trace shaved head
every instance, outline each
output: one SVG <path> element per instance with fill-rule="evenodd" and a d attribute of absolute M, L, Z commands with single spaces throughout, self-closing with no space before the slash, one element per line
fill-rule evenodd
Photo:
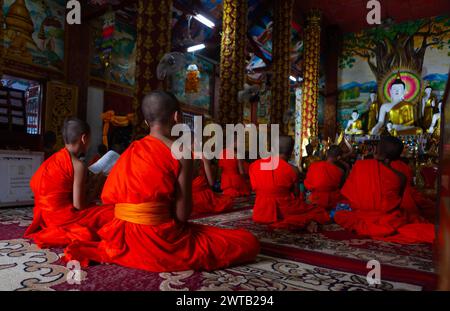
<path fill-rule="evenodd" d="M 294 140 L 289 136 L 283 135 L 279 137 L 279 153 L 280 155 L 284 155 L 289 158 L 292 154 L 294 147 Z"/>
<path fill-rule="evenodd" d="M 400 159 L 402 153 L 404 148 L 404 146 L 401 140 L 393 136 L 383 136 L 380 140 L 377 151 L 379 158 L 383 159 L 387 159 L 393 161 Z"/>
<path fill-rule="evenodd" d="M 155 123 L 159 123 L 166 124 L 170 122 L 170 120 L 175 112 L 180 111 L 180 105 L 178 100 L 172 93 L 164 91 L 158 90 L 159 91 L 154 91 L 146 95 L 143 100 L 141 108 L 144 118 L 149 125 Z"/>
<path fill-rule="evenodd" d="M 65 144 L 73 144 L 80 140 L 83 134 L 88 135 L 90 134 L 90 127 L 88 123 L 79 119 L 75 117 L 69 117 L 65 119 L 62 130 L 62 136 Z"/>
<path fill-rule="evenodd" d="M 342 149 L 337 145 L 331 145 L 328 150 L 327 153 L 327 158 L 338 159 L 341 155 L 342 157 Z"/>

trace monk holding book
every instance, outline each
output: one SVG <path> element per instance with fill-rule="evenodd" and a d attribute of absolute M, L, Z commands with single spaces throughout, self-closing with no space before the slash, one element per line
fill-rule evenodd
<path fill-rule="evenodd" d="M 25 232 L 25 237 L 33 240 L 40 247 L 64 247 L 74 240 L 89 241 L 98 239 L 97 230 L 113 218 L 113 206 L 98 206 L 89 204 L 95 196 L 89 196 L 88 190 L 96 188 L 95 184 L 88 182 L 87 166 L 78 158 L 83 154 L 85 154 L 89 145 L 90 126 L 85 122 L 73 117 L 64 120 L 62 137 L 66 146 L 54 154 L 43 163 L 31 179 L 30 185 L 35 197 L 34 217 L 32 223 Z M 97 180 L 102 179 L 96 176 Z"/>

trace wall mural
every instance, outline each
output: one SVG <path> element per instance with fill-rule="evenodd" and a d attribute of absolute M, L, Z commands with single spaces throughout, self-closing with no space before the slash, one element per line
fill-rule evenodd
<path fill-rule="evenodd" d="M 432 95 L 439 101 L 442 97 L 447 82 L 450 59 L 450 16 L 441 16 L 380 27 L 376 27 L 357 33 L 352 33 L 345 35 L 340 63 L 339 78 L 338 121 L 344 128 L 351 117 L 353 111 L 357 110 L 362 119 L 364 131 L 369 133 L 372 126 L 368 117 L 370 104 L 378 101 L 378 108 L 382 103 L 391 102 L 390 89 L 395 79 L 400 77 L 405 84 L 404 100 L 417 106 L 424 96 L 424 88 L 432 87 Z"/>
<path fill-rule="evenodd" d="M 180 101 L 196 109 L 200 109 L 205 112 L 211 113 L 211 105 L 213 98 L 213 90 L 211 87 L 214 77 L 214 65 L 210 62 L 191 53 L 185 53 L 188 65 L 186 68 L 175 73 L 170 77 L 170 85 L 169 89 L 174 93 Z M 190 79 L 191 73 L 195 70 L 195 87 L 190 86 L 186 87 L 186 81 L 191 85 Z"/>
<path fill-rule="evenodd" d="M 136 56 L 136 30 L 135 26 L 126 23 L 117 18 L 113 18 L 112 22 L 112 35 L 108 38 L 105 37 L 104 26 L 109 15 L 105 14 L 103 17 L 92 21 L 91 26 L 92 35 L 91 40 L 91 62 L 90 75 L 93 77 L 130 87 L 134 86 L 135 80 Z M 107 48 L 105 45 L 107 39 L 110 46 L 110 58 L 108 66 L 105 66 L 104 54 Z"/>
<path fill-rule="evenodd" d="M 23 63 L 40 66 L 52 70 L 63 71 L 64 67 L 64 36 L 65 12 L 66 0 L 4 0 L 3 8 L 3 13 L 5 18 L 4 35 L 5 57 Z"/>

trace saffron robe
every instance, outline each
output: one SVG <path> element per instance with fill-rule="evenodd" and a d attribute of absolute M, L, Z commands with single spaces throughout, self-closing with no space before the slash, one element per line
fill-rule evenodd
<path fill-rule="evenodd" d="M 64 247 L 74 240 L 78 240 L 89 241 L 98 239 L 96 231 L 113 218 L 113 206 L 95 206 L 89 207 L 80 211 L 76 210 L 73 205 L 73 193 L 74 171 L 70 153 L 66 148 L 63 148 L 45 161 L 36 172 L 30 181 L 30 185 L 34 195 L 35 206 L 32 224 L 27 228 L 24 237 L 31 239 L 41 248 L 52 247 Z"/>
<path fill-rule="evenodd" d="M 433 225 L 425 223 L 409 223 L 408 214 L 400 207 L 402 200 L 402 180 L 395 172 L 378 161 L 373 159 L 367 160 L 360 160 L 356 162 L 348 178 L 341 191 L 342 195 L 350 202 L 351 211 L 337 211 L 334 217 L 335 222 L 348 230 L 354 231 L 359 234 L 369 236 L 376 239 L 400 243 L 418 243 L 425 242 L 432 243 L 434 239 L 434 229 Z"/>
<path fill-rule="evenodd" d="M 256 222 L 270 224 L 274 227 L 279 228 L 300 228 L 305 226 L 311 221 L 322 223 L 329 221 L 329 217 L 325 209 L 312 206 L 304 203 L 300 197 L 296 197 L 292 191 L 299 181 L 299 177 L 291 165 L 281 158 L 270 158 L 258 160 L 251 164 L 249 169 L 251 185 L 256 194 L 255 204 L 253 210 L 253 220 Z M 271 170 L 263 170 L 260 164 L 270 165 L 270 162 L 275 163 L 278 159 L 278 167 Z"/>
<path fill-rule="evenodd" d="M 307 189 L 311 191 L 311 194 L 309 199 L 310 203 L 324 208 L 329 210 L 336 207 L 337 203 L 341 200 L 340 186 L 345 173 L 337 166 L 327 161 L 320 161 L 314 163 L 309 167 L 304 184 Z"/>
<path fill-rule="evenodd" d="M 213 192 L 210 187 L 208 183 L 205 171 L 202 163 L 200 160 L 200 166 L 198 174 L 193 180 L 192 187 L 193 208 L 192 213 L 193 215 L 205 213 L 219 213 L 224 211 L 229 210 L 233 207 L 233 202 L 232 198 L 225 195 L 219 195 Z"/>
<path fill-rule="evenodd" d="M 99 231 L 102 241 L 98 243 L 74 242 L 65 249 L 65 260 L 77 259 L 84 267 L 91 261 L 114 263 L 120 265 L 154 272 L 194 270 L 214 270 L 237 264 L 253 261 L 259 251 L 259 242 L 252 234 L 245 230 L 233 229 L 225 229 L 197 224 L 177 222 L 175 215 L 176 184 L 180 168 L 179 161 L 172 156 L 170 148 L 159 140 L 149 135 L 140 140 L 133 142 L 121 156 L 111 171 L 106 182 L 102 195 L 103 202 L 115 205 L 115 218 Z"/>
<path fill-rule="evenodd" d="M 223 194 L 232 197 L 239 197 L 246 196 L 250 195 L 251 191 L 250 187 L 245 178 L 245 176 L 240 174 L 238 164 L 238 160 L 235 155 L 231 158 L 226 158 L 226 149 L 224 149 L 221 154 L 218 164 L 222 170 L 221 177 L 221 187 Z"/>
<path fill-rule="evenodd" d="M 436 209 L 436 204 L 431 200 L 425 197 L 417 188 L 413 186 L 413 172 L 409 165 L 404 162 L 400 160 L 391 162 L 391 167 L 404 174 L 407 179 L 407 183 L 402 199 L 401 204 L 401 208 L 407 212 L 411 222 L 424 222 L 426 218 L 426 220 L 430 221 L 434 221 Z"/>

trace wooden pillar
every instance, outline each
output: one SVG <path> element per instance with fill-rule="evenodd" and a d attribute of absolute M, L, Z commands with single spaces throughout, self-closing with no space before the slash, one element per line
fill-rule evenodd
<path fill-rule="evenodd" d="M 65 50 L 67 51 L 65 73 L 66 79 L 66 83 L 72 85 L 77 86 L 78 89 L 77 94 L 77 114 L 79 118 L 85 120 L 87 111 L 87 97 L 89 82 L 89 37 L 88 35 L 90 30 L 88 21 L 85 21 L 78 25 L 77 24 L 71 25 L 66 24 L 66 29 L 67 33 L 66 38 L 66 42 L 67 46 Z"/>
<path fill-rule="evenodd" d="M 162 83 L 157 79 L 156 72 L 157 65 L 164 54 L 170 51 L 171 47 L 171 42 L 172 0 L 138 0 L 137 25 L 136 67 L 135 78 L 135 99 L 133 107 L 136 117 L 136 124 L 134 128 L 134 139 L 140 139 L 148 133 L 148 128 L 144 122 L 140 107 L 143 97 L 150 91 L 162 88 Z"/>
<path fill-rule="evenodd" d="M 334 141 L 336 134 L 337 108 L 338 92 L 338 86 L 337 82 L 338 78 L 338 60 L 341 49 L 342 38 L 340 30 L 338 26 L 330 26 L 326 28 L 325 35 L 325 48 L 323 49 L 325 54 L 325 74 L 326 78 L 325 93 L 324 121 L 323 138 L 326 139 L 329 137 Z"/>
<path fill-rule="evenodd" d="M 311 137 L 317 137 L 318 133 L 318 105 L 319 83 L 320 44 L 321 20 L 321 13 L 317 10 L 311 10 L 308 14 L 306 27 L 304 33 L 304 57 L 303 80 L 304 78 L 302 93 L 302 151 L 308 143 L 308 139 Z"/>
<path fill-rule="evenodd" d="M 3 44 L 4 40 L 3 36 L 4 36 L 3 28 L 4 24 L 3 15 L 3 8 L 4 0 L 0 0 L 0 78 L 2 77 L 3 73 L 3 66 L 4 52 L 4 48 Z"/>
<path fill-rule="evenodd" d="M 284 1 L 275 1 L 273 10 L 274 14 L 273 22 L 272 49 L 272 63 L 273 73 L 271 87 L 272 101 L 270 113 L 270 122 L 273 124 L 280 124 L 280 133 L 287 133 L 287 126 L 286 122 L 283 122 L 283 117 L 288 106 L 290 98 L 289 87 L 290 89 L 289 78 L 291 66 L 290 60 L 291 38 L 291 24 L 293 4 L 294 0 L 288 0 Z"/>
<path fill-rule="evenodd" d="M 223 16 L 220 61 L 220 79 L 219 102 L 219 122 L 223 125 L 228 123 L 233 124 L 242 122 L 243 114 L 243 105 L 238 102 L 238 94 L 239 90 L 243 89 L 245 76 L 245 48 L 247 28 L 247 1 L 233 0 L 223 0 Z"/>

